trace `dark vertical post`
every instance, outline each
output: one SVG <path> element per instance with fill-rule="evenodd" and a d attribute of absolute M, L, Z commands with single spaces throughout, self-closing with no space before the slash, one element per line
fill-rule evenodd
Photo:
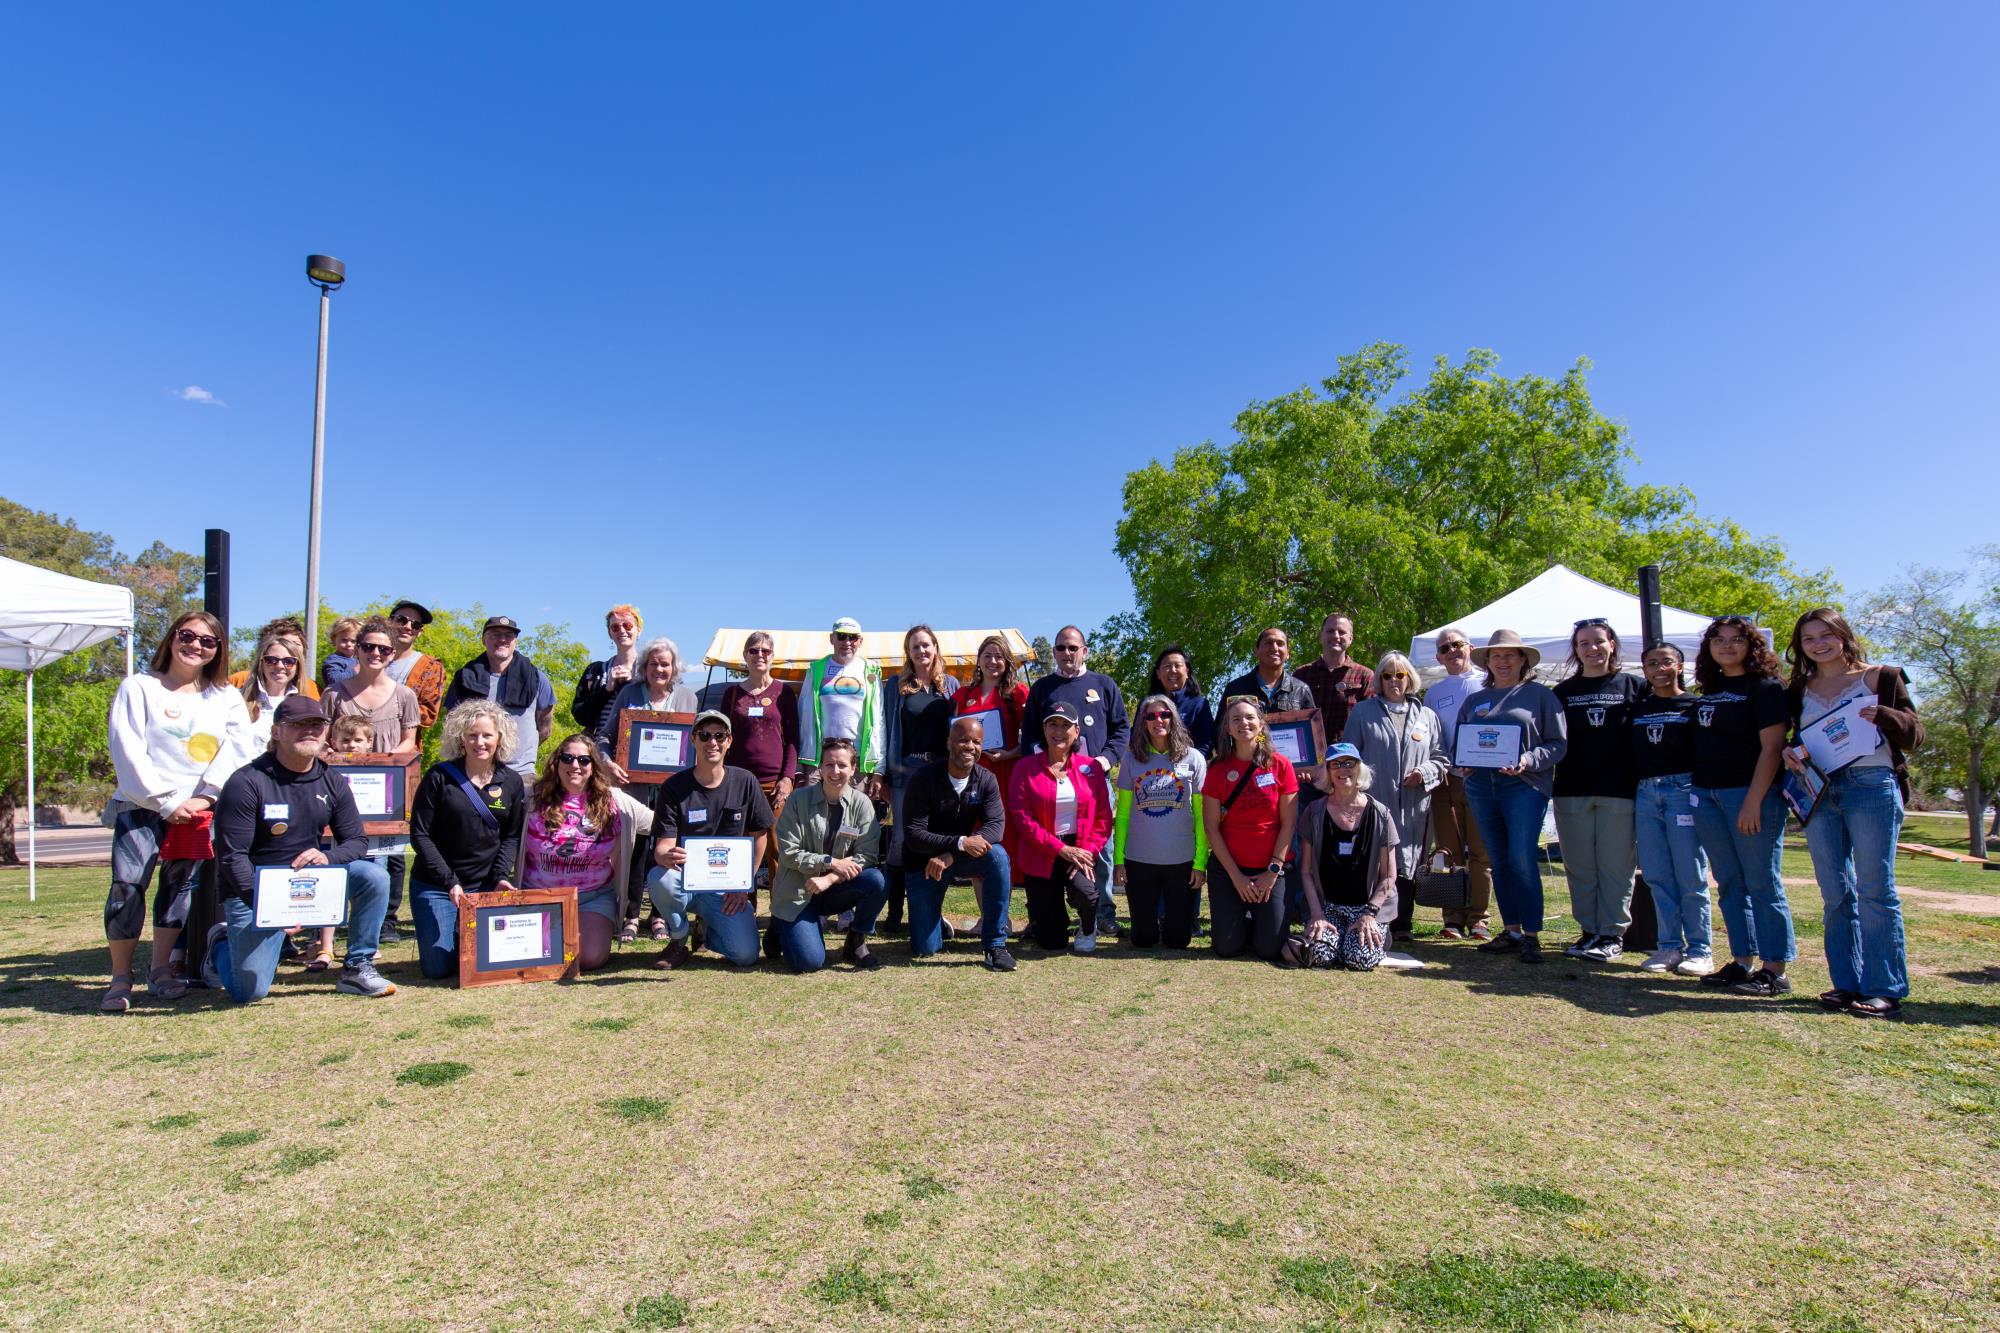
<path fill-rule="evenodd" d="M 1636 876 L 1630 913 L 1631 923 L 1624 938 L 1625 949 L 1634 952 L 1649 952 L 1657 947 L 1658 924 L 1650 890 L 1641 874 Z M 1662 607 L 1660 595 L 1660 571 L 1658 565 L 1650 564 L 1637 570 L 1637 583 L 1640 605 L 1643 652 L 1663 642 Z"/>
<path fill-rule="evenodd" d="M 188 981 L 195 986 L 201 986 L 207 951 L 207 936 L 213 924 L 221 920 L 215 860 L 203 863 L 193 880 L 183 938 Z M 203 608 L 221 623 L 222 653 L 228 653 L 230 623 L 229 596 L 230 534 L 224 529 L 206 529 L 204 539 Z"/>
<path fill-rule="evenodd" d="M 1660 570 L 1658 565 L 1648 563 L 1637 571 L 1638 596 L 1640 601 L 1643 650 L 1649 650 L 1663 642 L 1662 607 L 1660 592 Z"/>

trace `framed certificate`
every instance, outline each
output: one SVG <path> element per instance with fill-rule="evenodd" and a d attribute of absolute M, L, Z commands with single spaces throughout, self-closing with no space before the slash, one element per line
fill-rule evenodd
<path fill-rule="evenodd" d="M 959 718 L 968 718 L 981 722 L 983 727 L 982 749 L 985 753 L 1006 749 L 1005 731 L 1001 712 L 998 707 L 962 713 Z"/>
<path fill-rule="evenodd" d="M 1522 728 L 1514 722 L 1461 719 L 1456 729 L 1453 762 L 1457 767 L 1494 769 L 1512 767 L 1520 762 L 1522 747 Z"/>
<path fill-rule="evenodd" d="M 750 892 L 753 887 L 755 867 L 753 855 L 754 839 L 749 837 L 690 837 L 681 841 L 687 857 L 683 867 L 683 892 Z"/>
<path fill-rule="evenodd" d="M 1296 767 L 1315 767 L 1323 763 L 1327 744 L 1323 728 L 1322 714 L 1319 708 L 1285 712 L 1267 713 L 1264 720 L 1274 753 L 1282 755 Z"/>
<path fill-rule="evenodd" d="M 347 869 L 343 866 L 315 866 L 296 869 L 289 866 L 256 868 L 253 895 L 254 925 L 262 929 L 312 928 L 343 925 L 347 917 Z"/>
<path fill-rule="evenodd" d="M 418 780 L 420 757 L 412 756 L 406 759 L 386 754 L 328 754 L 323 757 L 345 779 L 354 798 L 366 833 L 379 836 L 409 833 L 410 810 Z"/>
<path fill-rule="evenodd" d="M 658 784 L 692 765 L 694 714 L 629 708 L 621 711 L 617 725 L 616 757 L 632 784 Z"/>
<path fill-rule="evenodd" d="M 555 980 L 570 970 L 578 953 L 579 931 L 576 888 L 560 888 L 467 894 L 467 908 L 460 913 L 458 925 L 459 987 Z"/>
<path fill-rule="evenodd" d="M 1798 734 L 1799 740 L 1813 764 L 1825 775 L 1829 776 L 1851 764 L 1874 753 L 1881 743 L 1881 734 L 1876 725 L 1860 716 L 1860 709 L 1876 704 L 1873 697 L 1851 700 L 1813 722 L 1801 725 Z"/>

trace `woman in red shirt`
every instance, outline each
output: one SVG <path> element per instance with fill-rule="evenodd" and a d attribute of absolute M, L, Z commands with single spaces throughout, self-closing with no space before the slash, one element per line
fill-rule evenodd
<path fill-rule="evenodd" d="M 1044 750 L 1018 764 L 1012 774 L 1007 805 L 1007 827 L 1018 832 L 1020 869 L 1025 878 L 1030 937 L 1043 948 L 1059 950 L 1071 943 L 1065 897 L 1079 914 L 1079 931 L 1072 946 L 1077 953 L 1091 953 L 1096 948 L 1097 892 L 1094 877 L 1096 858 L 1105 853 L 1112 831 L 1112 805 L 1101 766 L 1077 750 L 1079 727 L 1076 712 L 1068 702 L 1056 701 L 1044 722 Z"/>
<path fill-rule="evenodd" d="M 983 751 L 979 763 L 994 773 L 1001 793 L 1007 793 L 1021 749 L 1020 731 L 1030 687 L 1016 678 L 1016 667 L 1002 635 L 991 634 L 980 643 L 971 680 L 955 697 L 955 715 L 986 714 L 988 742 L 992 740 L 991 714 L 998 712 L 1004 747 Z M 1015 884 L 1025 884 L 1014 825 L 1010 821 L 1003 839 Z"/>
<path fill-rule="evenodd" d="M 1259 702 L 1244 695 L 1226 700 L 1220 724 L 1221 737 L 1203 787 L 1203 816 L 1210 855 L 1211 942 L 1218 956 L 1236 956 L 1251 947 L 1262 960 L 1278 961 L 1284 942 L 1284 862 L 1288 858 L 1297 816 L 1298 782 L 1290 761 L 1272 751 Z"/>

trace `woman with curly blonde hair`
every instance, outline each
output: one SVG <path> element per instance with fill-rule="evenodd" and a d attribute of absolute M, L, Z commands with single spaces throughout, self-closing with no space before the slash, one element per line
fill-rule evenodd
<path fill-rule="evenodd" d="M 446 717 L 440 739 L 439 760 L 422 777 L 412 806 L 411 841 L 415 862 L 410 895 L 423 975 L 438 980 L 455 974 L 457 965 L 458 914 L 469 893 L 514 889 L 528 804 L 523 777 L 508 765 L 518 743 L 515 719 L 500 703 L 474 698 L 458 705 Z"/>

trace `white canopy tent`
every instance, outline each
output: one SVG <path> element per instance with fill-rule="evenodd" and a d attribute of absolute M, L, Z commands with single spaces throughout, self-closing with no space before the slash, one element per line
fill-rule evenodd
<path fill-rule="evenodd" d="M 34 672 L 69 654 L 122 635 L 125 641 L 127 675 L 133 670 L 131 632 L 134 622 L 134 602 L 131 590 L 56 573 L 0 556 L 0 668 L 26 672 L 26 740 L 29 834 L 29 900 L 36 900 Z"/>
<path fill-rule="evenodd" d="M 1638 596 L 1597 582 L 1558 564 L 1496 601 L 1413 638 L 1409 657 L 1427 682 L 1443 675 L 1435 656 L 1436 639 L 1447 628 L 1460 629 L 1477 647 L 1499 628 L 1513 629 L 1541 652 L 1544 670 L 1567 659 L 1571 635 L 1577 620 L 1603 616 L 1619 638 L 1625 670 L 1637 672 L 1643 635 Z M 1663 638 L 1681 648 L 1692 664 L 1711 616 L 1663 606 L 1661 612 Z"/>

